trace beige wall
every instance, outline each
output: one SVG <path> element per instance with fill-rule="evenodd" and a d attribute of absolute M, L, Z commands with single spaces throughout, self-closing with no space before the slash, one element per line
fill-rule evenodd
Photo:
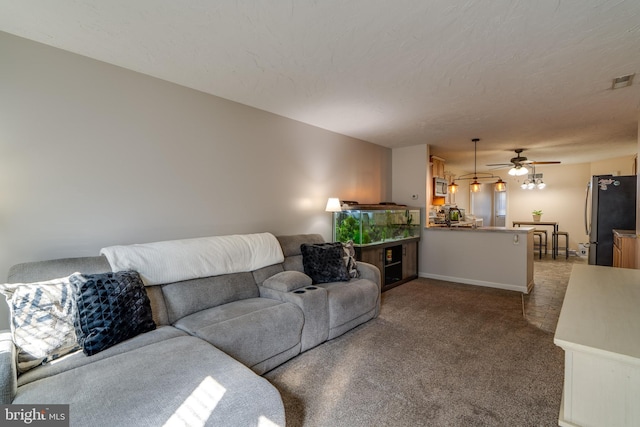
<path fill-rule="evenodd" d="M 276 234 L 319 233 L 331 238 L 331 216 L 323 210 L 328 196 L 373 203 L 391 198 L 391 150 L 386 148 L 330 132 L 117 67 L 8 35 L 0 32 L 0 277 L 5 277 L 10 264 L 60 257 L 96 255 L 103 246 L 200 236 L 269 231 Z M 0 305 L 0 328 L 6 327 L 6 306 Z"/>
<path fill-rule="evenodd" d="M 546 188 L 542 189 L 524 190 L 519 187 L 524 179 L 508 176 L 507 182 L 508 190 L 508 207 L 507 226 L 515 220 L 532 221 L 532 211 L 539 209 L 543 211 L 542 220 L 558 222 L 560 230 L 568 232 L 570 249 L 577 249 L 579 243 L 588 242 L 584 224 L 584 210 L 587 184 L 590 179 L 590 164 L 575 164 L 573 165 L 555 165 L 537 168 L 535 173 L 542 173 Z M 551 229 L 547 227 L 550 249 L 551 243 Z M 564 244 L 562 238 L 559 243 Z"/>
<path fill-rule="evenodd" d="M 569 245 L 571 250 L 577 250 L 578 244 L 588 242 L 588 237 L 585 230 L 584 215 L 587 184 L 590 180 L 592 175 L 613 174 L 622 175 L 632 175 L 634 156 L 626 156 L 592 163 L 551 165 L 536 167 L 536 173 L 542 173 L 544 181 L 547 185 L 543 190 L 523 190 L 519 187 L 524 178 L 509 177 L 507 181 L 509 190 L 508 201 L 508 221 L 532 219 L 531 211 L 535 209 L 543 210 L 542 220 L 558 222 L 560 230 L 569 232 Z M 560 244 L 564 243 L 562 238 Z"/>

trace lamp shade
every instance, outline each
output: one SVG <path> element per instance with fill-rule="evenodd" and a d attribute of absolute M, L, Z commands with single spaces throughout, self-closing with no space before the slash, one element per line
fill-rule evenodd
<path fill-rule="evenodd" d="M 456 182 L 454 181 L 448 186 L 449 193 L 453 194 L 457 193 L 458 189 L 458 184 L 454 183 Z"/>
<path fill-rule="evenodd" d="M 506 191 L 506 184 L 500 177 L 497 182 L 495 184 L 495 191 L 499 192 L 503 192 Z"/>
<path fill-rule="evenodd" d="M 474 178 L 474 180 L 470 185 L 471 192 L 479 192 L 481 183 L 478 182 L 477 179 Z"/>
<path fill-rule="evenodd" d="M 330 212 L 339 212 L 342 210 L 339 198 L 329 198 L 326 205 L 325 211 Z"/>

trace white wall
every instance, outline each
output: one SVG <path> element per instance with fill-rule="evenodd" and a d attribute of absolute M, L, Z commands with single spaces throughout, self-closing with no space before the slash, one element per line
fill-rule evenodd
<path fill-rule="evenodd" d="M 314 127 L 173 84 L 16 37 L 0 32 L 0 235 L 0 277 L 5 277 L 9 266 L 19 262 L 97 254 L 102 246 L 211 235 L 269 231 L 277 234 L 320 233 L 328 240 L 331 236 L 331 216 L 323 210 L 328 196 L 373 203 L 391 198 L 391 150 Z M 6 306 L 0 304 L 0 328 L 6 327 Z"/>
<path fill-rule="evenodd" d="M 429 167 L 429 154 L 427 145 L 418 145 L 414 146 L 392 149 L 392 201 L 396 203 L 403 204 L 413 207 L 419 207 L 421 211 L 421 222 L 424 228 L 425 222 L 426 209 L 430 195 L 427 194 L 427 182 L 430 178 Z M 422 236 L 419 249 L 418 272 L 425 264 L 424 256 L 427 252 L 423 249 L 424 241 L 424 230 L 422 230 Z M 417 195 L 418 199 L 413 199 L 412 195 Z"/>
<path fill-rule="evenodd" d="M 394 202 L 414 207 L 419 207 L 424 208 L 426 201 L 426 177 L 428 162 L 427 145 L 417 145 L 415 146 L 392 149 L 392 198 Z M 415 195 L 417 199 L 412 198 Z"/>

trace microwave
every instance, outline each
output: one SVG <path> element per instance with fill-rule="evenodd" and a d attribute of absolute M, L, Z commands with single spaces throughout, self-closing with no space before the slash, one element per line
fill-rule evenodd
<path fill-rule="evenodd" d="M 434 196 L 441 197 L 446 197 L 448 192 L 448 181 L 445 179 L 436 177 L 435 179 L 434 177 Z"/>

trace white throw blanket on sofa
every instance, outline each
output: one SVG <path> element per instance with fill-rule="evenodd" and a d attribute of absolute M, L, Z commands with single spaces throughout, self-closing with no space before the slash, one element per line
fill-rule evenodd
<path fill-rule="evenodd" d="M 106 257 L 114 271 L 133 270 L 139 273 L 145 285 L 154 285 L 232 273 L 251 271 L 267 266 L 283 262 L 284 256 L 278 240 L 270 232 L 257 234 L 218 236 L 141 244 L 112 246 L 101 249 L 100 253 Z"/>

